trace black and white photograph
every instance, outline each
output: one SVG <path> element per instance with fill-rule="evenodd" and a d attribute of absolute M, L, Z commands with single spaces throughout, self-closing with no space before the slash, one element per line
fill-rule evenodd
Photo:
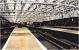
<path fill-rule="evenodd" d="M 79 50 L 79 0 L 0 0 L 0 50 Z"/>

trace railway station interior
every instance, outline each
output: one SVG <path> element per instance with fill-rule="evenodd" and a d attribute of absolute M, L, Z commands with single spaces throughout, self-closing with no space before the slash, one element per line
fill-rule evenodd
<path fill-rule="evenodd" d="M 0 0 L 0 50 L 66 50 L 64 49 L 73 50 L 78 50 L 79 48 L 79 39 L 78 41 L 79 31 L 78 21 L 79 15 L 79 0 Z"/>

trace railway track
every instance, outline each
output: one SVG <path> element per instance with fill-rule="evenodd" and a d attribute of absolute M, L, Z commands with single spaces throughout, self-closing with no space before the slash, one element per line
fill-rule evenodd
<path fill-rule="evenodd" d="M 10 35 L 10 34 L 14 28 L 15 27 L 6 27 L 4 28 L 0 28 L 1 32 L 0 31 L 1 35 L 0 40 L 1 46 L 0 44 L 0 49 L 2 49 L 5 43 Z"/>
<path fill-rule="evenodd" d="M 77 44 L 73 42 L 66 39 L 62 40 L 59 38 L 55 37 L 46 31 L 42 31 L 38 29 L 35 29 L 34 32 L 35 30 L 36 34 L 40 36 L 50 43 L 56 47 L 56 48 L 64 50 L 62 49 L 79 49 Z M 68 43 L 68 41 L 69 41 L 69 42 Z M 32 30 L 32 31 L 33 31 L 33 30 Z"/>

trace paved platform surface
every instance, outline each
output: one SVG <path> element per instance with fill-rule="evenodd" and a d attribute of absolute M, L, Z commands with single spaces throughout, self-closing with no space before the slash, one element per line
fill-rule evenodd
<path fill-rule="evenodd" d="M 74 34 L 78 34 L 79 36 L 79 31 L 77 30 L 73 30 L 60 28 L 56 28 L 46 27 L 39 27 L 39 28 L 52 30 L 55 31 L 59 31 L 69 33 Z"/>
<path fill-rule="evenodd" d="M 16 27 L 12 32 L 4 46 L 2 50 L 47 50 L 38 40 L 28 29 L 28 28 L 23 27 L 21 28 Z"/>

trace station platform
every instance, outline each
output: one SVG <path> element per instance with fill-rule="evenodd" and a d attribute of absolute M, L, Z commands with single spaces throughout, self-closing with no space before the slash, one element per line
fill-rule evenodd
<path fill-rule="evenodd" d="M 77 30 L 73 30 L 61 28 L 56 28 L 43 26 L 44 27 L 39 27 L 39 28 L 51 30 L 56 31 L 64 32 L 72 34 L 76 34 L 79 35 L 79 31 Z"/>
<path fill-rule="evenodd" d="M 2 49 L 3 50 L 47 50 L 47 48 L 45 48 L 35 36 L 30 32 L 28 28 L 24 27 L 21 28 L 15 27 L 11 34 L 10 35 L 7 41 Z"/>

